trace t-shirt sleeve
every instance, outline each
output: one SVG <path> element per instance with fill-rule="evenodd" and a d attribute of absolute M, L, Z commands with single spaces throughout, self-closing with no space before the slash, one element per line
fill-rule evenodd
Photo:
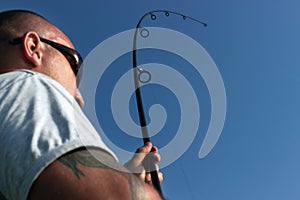
<path fill-rule="evenodd" d="M 39 174 L 52 162 L 59 157 L 71 150 L 84 146 L 89 146 L 98 147 L 114 155 L 103 142 L 93 127 L 89 122 L 74 99 L 60 84 L 49 78 L 37 74 L 26 73 L 21 79 L 20 77 L 0 89 L 0 144 L 1 148 L 0 159 L 0 177 L 1 175 L 0 188 L 1 192 L 9 199 L 26 199 L 32 184 Z"/>

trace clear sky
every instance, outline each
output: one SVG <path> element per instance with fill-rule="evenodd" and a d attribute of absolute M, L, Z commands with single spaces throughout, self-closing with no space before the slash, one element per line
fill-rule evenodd
<path fill-rule="evenodd" d="M 151 0 L 71 1 L 50 1 L 16 0 L 12 1 L 1 1 L 0 10 L 17 9 L 27 9 L 40 13 L 54 23 L 69 36 L 85 59 L 97 45 L 112 36 L 135 27 L 141 16 L 150 10 L 165 9 L 182 13 L 208 23 L 208 27 L 171 15 L 168 19 L 161 13 L 154 22 L 149 17 L 143 22 L 148 26 L 169 28 L 185 34 L 202 45 L 216 64 L 225 86 L 227 107 L 225 124 L 218 142 L 209 154 L 203 159 L 199 159 L 198 154 L 210 122 L 211 114 L 211 98 L 204 80 L 201 76 L 194 78 L 194 72 L 189 70 L 190 65 L 180 58 L 160 51 L 156 52 L 146 51 L 138 55 L 142 63 L 162 63 L 180 70 L 190 80 L 199 101 L 201 117 L 198 130 L 193 142 L 180 158 L 162 169 L 165 179 L 161 187 L 167 199 L 216 200 L 222 199 L 231 200 L 283 200 L 300 200 L 300 130 L 299 126 L 300 100 L 300 55 L 300 22 L 299 1 L 295 0 L 212 0 L 208 1 L 198 0 Z M 114 62 L 107 75 L 101 81 L 109 87 L 97 86 L 95 97 L 86 97 L 96 99 L 95 108 L 107 137 L 117 145 L 132 151 L 143 143 L 139 140 L 122 133 L 111 118 L 110 102 L 112 86 L 131 63 L 130 57 L 124 55 Z M 166 124 L 160 133 L 154 136 L 152 142 L 161 148 L 168 144 L 175 135 L 181 119 L 180 103 L 174 94 L 165 88 L 154 84 L 146 86 L 142 89 L 146 104 L 160 104 L 165 107 L 167 114 Z M 134 98 L 131 97 L 129 109 L 133 111 L 132 118 L 136 120 L 134 112 Z M 114 52 L 118 50 L 108 48 L 107 52 Z M 172 76 L 165 75 L 169 80 Z M 186 99 L 193 98 L 187 95 Z M 85 90 L 91 89 L 85 86 Z M 170 151 L 176 151 L 176 147 Z"/>

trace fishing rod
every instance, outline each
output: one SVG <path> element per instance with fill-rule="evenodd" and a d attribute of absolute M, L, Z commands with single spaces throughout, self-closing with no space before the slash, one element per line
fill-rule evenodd
<path fill-rule="evenodd" d="M 201 24 L 206 27 L 208 25 L 207 24 L 194 18 L 185 15 L 177 12 L 166 10 L 154 10 L 144 14 L 140 19 L 137 24 L 135 30 L 133 44 L 132 57 L 134 76 L 134 82 L 136 90 L 135 93 L 139 118 L 140 125 L 144 144 L 148 142 L 150 142 L 150 138 L 145 117 L 145 113 L 144 109 L 141 95 L 141 91 L 139 82 L 145 83 L 141 80 L 140 75 L 144 72 L 148 73 L 149 79 L 147 80 L 150 80 L 151 74 L 137 67 L 137 51 L 136 53 L 137 45 L 137 36 L 139 31 L 142 27 L 141 26 L 142 21 L 148 16 L 150 16 L 152 20 L 156 20 L 157 16 L 156 17 L 156 13 L 164 13 L 166 17 L 170 16 L 170 14 L 181 16 L 183 20 L 184 20 L 188 19 Z M 155 163 L 150 159 L 152 158 L 148 156 L 147 165 L 149 166 L 145 166 L 146 170 L 146 171 L 150 171 L 152 181 L 153 185 L 157 190 L 160 194 L 162 198 L 164 196 L 163 195 L 159 180 L 157 171 L 155 165 Z M 141 36 L 144 37 L 146 36 Z"/>

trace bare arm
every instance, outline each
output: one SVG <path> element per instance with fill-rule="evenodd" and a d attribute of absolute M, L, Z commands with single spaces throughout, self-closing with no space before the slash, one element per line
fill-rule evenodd
<path fill-rule="evenodd" d="M 110 155 L 100 150 L 89 150 L 81 149 L 67 154 L 54 162 L 44 170 L 34 183 L 32 187 L 28 198 L 29 200 L 42 199 L 113 199 L 130 199 L 134 200 L 147 199 L 161 199 L 159 195 L 152 186 L 139 180 L 136 176 L 125 171 L 126 169 L 122 166 Z M 97 157 L 106 162 L 101 162 L 96 157 Z M 109 167 L 103 164 L 104 163 L 109 163 Z"/>

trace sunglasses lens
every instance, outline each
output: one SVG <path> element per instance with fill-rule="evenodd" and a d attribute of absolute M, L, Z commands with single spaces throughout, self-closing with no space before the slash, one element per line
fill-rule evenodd
<path fill-rule="evenodd" d="M 73 72 L 74 70 L 75 75 L 77 75 L 79 69 L 81 64 L 82 64 L 82 60 L 81 57 L 74 53 L 75 54 L 69 55 L 65 55 L 65 56 L 70 64 L 72 68 Z"/>
<path fill-rule="evenodd" d="M 68 47 L 58 43 L 48 40 L 44 38 L 40 38 L 42 42 L 44 42 L 50 45 L 62 53 L 66 58 L 70 64 L 75 75 L 77 75 L 78 72 L 80 67 L 83 62 L 81 55 L 74 49 L 72 49 Z"/>

